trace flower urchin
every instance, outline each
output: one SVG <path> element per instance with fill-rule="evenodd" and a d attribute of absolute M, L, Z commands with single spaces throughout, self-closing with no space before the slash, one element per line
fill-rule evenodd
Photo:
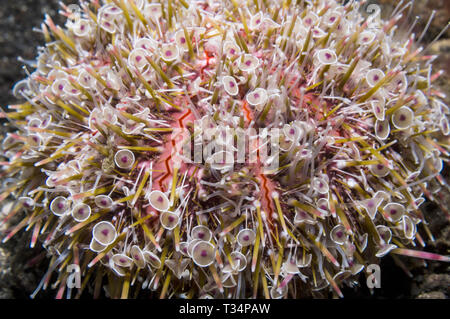
<path fill-rule="evenodd" d="M 364 19 L 358 2 L 316 1 L 199 1 L 94 0 L 82 1 L 79 13 L 65 7 L 66 29 L 55 26 L 49 16 L 41 27 L 47 43 L 38 56 L 36 71 L 15 86 L 14 94 L 25 101 L 4 114 L 11 129 L 2 142 L 1 193 L 5 224 L 15 214 L 25 210 L 25 218 L 6 235 L 4 242 L 24 227 L 32 230 L 32 247 L 39 239 L 51 255 L 50 267 L 35 293 L 48 285 L 53 272 L 57 271 L 58 298 L 65 292 L 69 264 L 79 264 L 83 281 L 77 295 L 89 287 L 97 297 L 105 275 L 109 284 L 104 286 L 108 297 L 128 297 L 130 289 L 156 291 L 160 297 L 253 297 L 280 298 L 309 296 L 321 291 L 331 291 L 340 296 L 343 283 L 351 285 L 359 272 L 388 253 L 445 261 L 450 258 L 407 248 L 424 244 L 420 232 L 430 234 L 419 206 L 427 199 L 442 203 L 440 187 L 449 188 L 440 174 L 450 146 L 441 141 L 449 134 L 447 106 L 441 101 L 442 94 L 431 84 L 441 73 L 432 74 L 432 56 L 424 56 L 414 43 L 415 35 L 396 36 L 395 26 L 401 16 L 401 9 L 387 22 L 374 15 Z M 194 161 L 184 150 L 207 144 L 204 151 L 195 152 Z"/>

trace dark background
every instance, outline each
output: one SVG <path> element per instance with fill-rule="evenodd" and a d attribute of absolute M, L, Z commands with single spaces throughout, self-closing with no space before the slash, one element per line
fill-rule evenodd
<path fill-rule="evenodd" d="M 0 105 L 3 109 L 9 104 L 16 103 L 10 91 L 14 83 L 22 79 L 26 76 L 21 63 L 17 60 L 19 56 L 26 60 L 33 60 L 37 53 L 37 47 L 43 44 L 43 39 L 39 33 L 34 32 L 32 28 L 39 28 L 46 13 L 52 16 L 55 22 L 60 24 L 64 22 L 58 15 L 58 0 L 0 0 Z M 361 277 L 361 287 L 344 289 L 344 297 L 352 298 L 450 298 L 450 267 L 445 263 L 430 262 L 425 265 L 421 261 L 410 258 L 400 258 L 411 270 L 414 278 L 409 278 L 394 262 L 391 257 L 384 257 L 381 267 L 382 288 L 376 290 L 372 296 L 365 286 L 365 278 Z M 5 244 L 0 244 L 0 298 L 28 298 L 38 284 L 46 269 L 45 252 L 40 248 L 28 249 L 30 234 L 21 232 Z M 417 34 L 421 33 L 432 11 L 436 9 L 436 16 L 424 41 L 424 46 L 434 38 L 450 20 L 450 0 L 417 0 L 410 19 L 417 15 L 422 17 L 415 29 Z M 426 250 L 448 255 L 450 250 L 450 227 L 449 222 L 440 210 L 433 204 L 425 204 L 424 208 L 432 231 L 436 238 L 434 243 L 428 242 Z M 433 45 L 430 52 L 439 56 L 435 63 L 435 70 L 441 69 L 446 71 L 439 81 L 442 91 L 447 94 L 446 102 L 450 106 L 450 30 L 447 31 L 438 43 Z M 380 0 L 382 16 L 389 15 L 397 1 L 389 0 Z M 56 295 L 54 290 L 49 289 L 38 294 L 37 298 L 52 298 Z M 76 0 L 63 0 L 67 4 L 76 3 Z"/>

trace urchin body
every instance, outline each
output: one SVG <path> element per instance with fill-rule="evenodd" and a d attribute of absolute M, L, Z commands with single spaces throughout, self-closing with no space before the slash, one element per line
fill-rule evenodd
<path fill-rule="evenodd" d="M 25 217 L 3 240 L 25 227 L 33 231 L 32 245 L 41 240 L 52 255 L 49 271 L 36 291 L 47 285 L 52 271 L 58 269 L 59 298 L 66 291 L 67 265 L 78 264 L 86 281 L 78 293 L 92 284 L 96 296 L 105 273 L 111 281 L 106 290 L 109 297 L 128 297 L 130 289 L 152 289 L 162 297 L 256 297 L 279 298 L 309 296 L 319 291 L 341 294 L 340 286 L 352 283 L 361 270 L 389 253 L 446 261 L 448 257 L 408 249 L 424 242 L 420 233 L 429 233 L 420 205 L 426 198 L 440 203 L 438 190 L 447 185 L 439 173 L 447 156 L 448 110 L 433 82 L 440 74 L 432 74 L 431 57 L 423 55 L 414 44 L 414 35 L 395 38 L 395 25 L 400 16 L 384 21 L 374 14 L 365 20 L 356 1 L 343 5 L 333 1 L 263 2 L 193 1 L 162 4 L 136 1 L 81 2 L 81 11 L 64 10 L 68 18 L 65 29 L 55 26 L 48 16 L 42 28 L 47 43 L 39 55 L 36 71 L 15 87 L 15 94 L 26 101 L 5 114 L 18 130 L 7 135 L 3 141 L 2 198 L 8 201 L 5 222 L 18 212 L 26 211 Z M 180 150 L 203 145 L 197 160 Z M 94 268 L 98 280 L 89 281 Z"/>

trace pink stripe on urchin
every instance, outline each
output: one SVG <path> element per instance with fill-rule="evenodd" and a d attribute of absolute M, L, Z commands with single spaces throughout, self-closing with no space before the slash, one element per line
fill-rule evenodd
<path fill-rule="evenodd" d="M 275 189 L 275 185 L 273 181 L 266 176 L 262 171 L 263 166 L 261 163 L 259 148 L 258 144 L 257 159 L 257 164 L 252 165 L 252 169 L 260 182 L 261 188 L 261 192 L 259 195 L 259 199 L 263 209 L 268 219 L 268 224 L 273 228 L 272 217 L 274 211 L 274 207 L 271 198 L 271 196 Z M 254 116 L 253 112 L 245 100 L 243 103 L 243 110 L 245 114 L 246 124 L 245 122 L 247 128 L 254 119 Z"/>
<path fill-rule="evenodd" d="M 169 183 L 173 178 L 173 171 L 174 165 L 179 165 L 179 169 L 177 173 L 182 175 L 187 172 L 190 177 L 192 175 L 194 167 L 183 161 L 179 161 L 178 163 L 174 163 L 174 159 L 172 158 L 175 145 L 175 142 L 169 135 L 166 139 L 161 148 L 162 152 L 159 156 L 152 169 L 157 174 L 153 174 L 152 183 L 153 190 L 159 190 L 163 192 L 168 191 Z M 172 115 L 173 120 L 172 123 L 172 128 L 186 129 L 187 123 L 192 123 L 195 118 L 191 110 L 188 109 L 181 112 L 177 112 Z M 146 214 L 154 214 L 155 210 L 149 205 L 146 210 Z"/>
<path fill-rule="evenodd" d="M 164 143 L 163 148 L 162 146 L 163 151 L 159 158 L 161 159 L 157 162 L 153 168 L 155 171 L 159 171 L 164 172 L 154 178 L 154 188 L 162 191 L 166 191 L 168 187 L 168 183 L 171 179 L 173 171 L 172 171 L 174 163 L 172 156 L 173 149 L 175 146 L 175 142 L 172 138 Z M 184 129 L 187 122 L 193 122 L 194 118 L 191 110 L 187 109 L 184 113 L 179 112 L 174 115 L 173 128 L 177 128 Z M 187 164 L 182 161 L 180 163 L 181 165 L 179 169 L 180 173 L 182 174 L 188 170 Z"/>

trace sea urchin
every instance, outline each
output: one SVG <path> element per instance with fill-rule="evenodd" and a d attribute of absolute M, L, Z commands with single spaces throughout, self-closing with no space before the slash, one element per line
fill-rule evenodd
<path fill-rule="evenodd" d="M 440 173 L 448 156 L 448 109 L 434 83 L 440 72 L 432 74 L 432 58 L 415 45 L 415 34 L 398 34 L 396 27 L 404 8 L 398 8 L 386 22 L 377 14 L 364 18 L 358 1 L 258 0 L 177 0 L 157 1 L 135 0 L 81 0 L 80 7 L 62 7 L 67 20 L 65 28 L 57 27 L 47 15 L 41 31 L 47 41 L 37 57 L 36 70 L 13 88 L 16 96 L 24 101 L 2 113 L 9 131 L 1 143 L 1 197 L 4 224 L 15 215 L 24 212 L 24 218 L 7 232 L 4 242 L 24 227 L 32 231 L 32 246 L 41 241 L 51 257 L 49 268 L 35 293 L 49 285 L 52 273 L 57 273 L 58 298 L 73 291 L 66 285 L 69 266 L 78 264 L 83 281 L 76 291 L 78 297 L 87 287 L 96 298 L 104 285 L 107 297 L 128 297 L 132 288 L 135 296 L 142 290 L 151 289 L 161 297 L 270 298 L 296 298 L 331 292 L 342 297 L 341 285 L 352 284 L 360 271 L 389 253 L 449 262 L 450 258 L 410 248 L 425 243 L 420 234 L 429 232 L 425 218 L 419 207 L 426 199 L 437 202 L 447 212 L 439 190 L 449 190 Z"/>

